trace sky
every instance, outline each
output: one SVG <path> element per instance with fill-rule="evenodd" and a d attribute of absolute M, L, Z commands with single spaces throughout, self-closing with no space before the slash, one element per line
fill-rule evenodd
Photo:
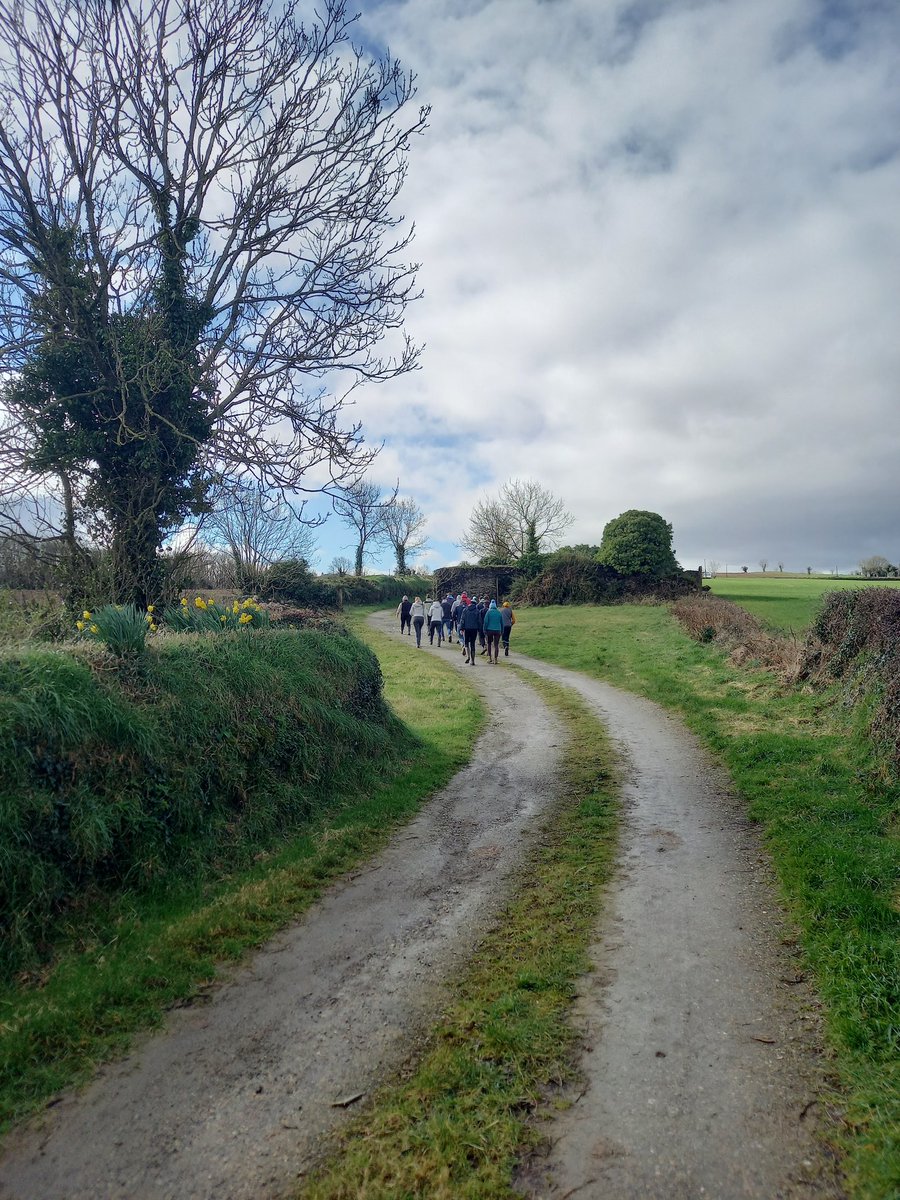
<path fill-rule="evenodd" d="M 417 75 L 418 101 L 432 106 L 429 128 L 410 155 L 402 209 L 416 225 L 414 245 L 423 297 L 408 309 L 405 329 L 424 346 L 418 372 L 356 391 L 352 417 L 362 422 L 368 442 L 385 444 L 369 477 L 416 500 L 428 518 L 429 547 L 419 561 L 434 569 L 464 557 L 457 544 L 474 504 L 512 478 L 535 478 L 562 499 L 574 518 L 565 542 L 599 543 L 605 523 L 628 508 L 650 509 L 672 523 L 676 556 L 684 567 L 716 562 L 721 569 L 850 570 L 870 554 L 900 561 L 900 300 L 900 4 L 886 0 L 357 0 L 366 44 L 386 47 Z M 353 546 L 350 531 L 333 516 L 318 533 L 320 570 Z M 392 556 L 384 551 L 369 566 L 390 569 Z"/>

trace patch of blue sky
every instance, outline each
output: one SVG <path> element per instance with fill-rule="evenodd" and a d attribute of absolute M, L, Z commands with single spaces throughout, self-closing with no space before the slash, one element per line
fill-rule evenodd
<path fill-rule="evenodd" d="M 776 42 L 777 58 L 781 61 L 812 47 L 824 60 L 838 62 L 862 50 L 865 46 L 879 44 L 886 38 L 894 38 L 900 49 L 900 7 L 895 0 L 812 0 L 805 19 L 791 20 L 780 30 Z"/>

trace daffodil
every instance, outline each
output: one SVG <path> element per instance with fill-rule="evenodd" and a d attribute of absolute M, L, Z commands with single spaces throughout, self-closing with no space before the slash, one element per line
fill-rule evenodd
<path fill-rule="evenodd" d="M 202 610 L 207 610 L 207 604 L 205 600 L 201 597 L 197 596 L 194 602 L 196 608 Z"/>
<path fill-rule="evenodd" d="M 154 634 L 158 629 L 157 624 L 151 622 L 149 626 L 149 631 Z"/>
<path fill-rule="evenodd" d="M 76 623 L 76 627 L 79 631 L 83 631 L 85 628 L 85 622 L 82 620 L 77 620 Z"/>
<path fill-rule="evenodd" d="M 147 612 L 152 614 L 155 610 L 155 606 L 151 604 L 147 606 Z"/>
<path fill-rule="evenodd" d="M 180 602 L 182 607 L 186 607 L 188 606 L 188 602 L 186 597 L 182 597 Z"/>
<path fill-rule="evenodd" d="M 85 621 L 89 621 L 93 614 L 89 611 L 85 610 L 83 613 L 83 618 Z"/>
<path fill-rule="evenodd" d="M 239 601 L 235 600 L 232 606 L 232 611 L 233 615 L 237 615 L 240 611 L 240 605 Z"/>
<path fill-rule="evenodd" d="M 220 618 L 220 622 L 224 625 L 225 624 L 227 620 L 227 616 L 226 614 L 222 614 Z"/>
<path fill-rule="evenodd" d="M 244 625 L 248 624 L 253 621 L 253 617 L 251 613 L 243 612 L 239 618 L 239 624 Z"/>
<path fill-rule="evenodd" d="M 91 624 L 90 628 L 90 632 L 94 634 L 99 634 L 99 627 L 95 624 Z"/>

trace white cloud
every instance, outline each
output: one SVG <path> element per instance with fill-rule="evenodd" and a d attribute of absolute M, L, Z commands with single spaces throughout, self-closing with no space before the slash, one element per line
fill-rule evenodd
<path fill-rule="evenodd" d="M 598 541 L 604 522 L 628 507 L 653 508 L 674 522 L 677 547 L 686 560 L 782 554 L 788 566 L 851 565 L 869 551 L 900 557 L 896 533 L 898 326 L 900 87 L 896 74 L 900 9 L 873 2 L 823 6 L 810 0 L 601 3 L 591 0 L 494 0 L 466 4 L 412 0 L 363 6 L 365 28 L 419 74 L 420 98 L 433 104 L 432 128 L 413 152 L 403 206 L 415 223 L 425 298 L 409 312 L 408 329 L 427 344 L 420 373 L 358 394 L 358 411 L 372 440 L 388 440 L 377 473 L 388 482 L 395 476 L 429 513 L 434 535 L 451 541 L 476 497 L 512 476 L 534 475 L 560 495 L 577 517 L 572 540 Z"/>

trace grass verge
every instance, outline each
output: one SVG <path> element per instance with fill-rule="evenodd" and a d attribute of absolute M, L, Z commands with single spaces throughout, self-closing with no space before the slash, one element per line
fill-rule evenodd
<path fill-rule="evenodd" d="M 900 809 L 900 790 L 895 773 L 886 774 L 865 731 L 868 713 L 839 704 L 837 694 L 782 685 L 772 674 L 750 667 L 735 667 L 718 648 L 689 640 L 664 608 L 625 606 L 613 608 L 530 609 L 519 612 L 513 648 L 605 680 L 675 709 L 726 765 L 738 790 L 748 799 L 750 815 L 762 822 L 787 904 L 802 934 L 805 951 L 826 1007 L 828 1030 L 844 1097 L 842 1149 L 851 1194 L 867 1200 L 894 1200 L 900 1193 L 900 861 L 897 814 Z"/>
<path fill-rule="evenodd" d="M 539 1142 L 540 1132 L 528 1118 L 550 1087 L 573 1075 L 573 1032 L 568 1019 L 577 978 L 589 969 L 587 953 L 616 844 L 617 808 L 606 733 L 579 698 L 567 690 L 529 675 L 528 679 L 563 716 L 569 729 L 562 803 L 545 826 L 537 847 L 516 885 L 516 893 L 486 937 L 459 983 L 421 1058 L 406 1079 L 382 1089 L 370 1107 L 341 1135 L 339 1157 L 307 1181 L 298 1195 L 304 1200 L 383 1200 L 426 1196 L 431 1200 L 513 1197 L 513 1172 L 520 1153 Z"/>
<path fill-rule="evenodd" d="M 87 904 L 79 919 L 80 935 L 60 951 L 52 968 L 43 977 L 0 990 L 0 1130 L 45 1104 L 61 1088 L 87 1080 L 98 1063 L 124 1051 L 135 1031 L 160 1024 L 166 1009 L 210 985 L 220 965 L 236 959 L 306 911 L 330 880 L 369 856 L 467 761 L 484 716 L 480 702 L 465 680 L 455 681 L 456 704 L 446 706 L 446 669 L 429 654 L 413 657 L 388 639 L 367 633 L 365 639 L 378 646 L 386 697 L 412 729 L 417 743 L 391 773 L 365 789 L 343 795 L 327 814 L 288 843 L 259 855 L 256 865 L 204 885 L 181 883 L 155 893 L 123 895 L 114 902 Z"/>

